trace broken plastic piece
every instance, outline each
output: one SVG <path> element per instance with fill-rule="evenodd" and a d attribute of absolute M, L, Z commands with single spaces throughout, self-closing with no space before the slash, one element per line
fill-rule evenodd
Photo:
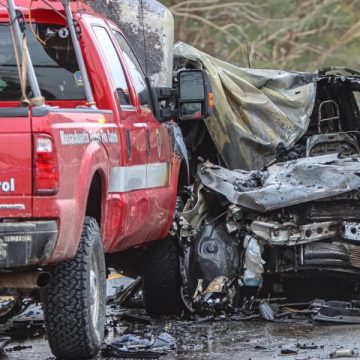
<path fill-rule="evenodd" d="M 344 349 L 340 349 L 335 351 L 330 354 L 330 358 L 338 358 L 351 357 L 355 357 L 355 353 L 354 350 Z"/>
<path fill-rule="evenodd" d="M 299 352 L 298 351 L 297 349 L 292 349 L 284 348 L 286 349 L 281 349 L 281 355 L 295 355 Z"/>
<path fill-rule="evenodd" d="M 161 333 L 159 336 L 151 338 L 142 338 L 142 337 L 130 334 L 124 335 L 119 338 L 110 344 L 105 345 L 102 350 L 102 355 L 105 357 L 132 358 L 151 358 L 156 359 L 170 351 L 175 350 L 176 346 L 174 338 L 170 335 L 166 333 Z"/>
<path fill-rule="evenodd" d="M 259 306 L 259 310 L 264 319 L 271 321 L 274 321 L 275 319 L 275 313 L 268 302 L 262 302 Z"/>
<path fill-rule="evenodd" d="M 304 344 L 298 343 L 297 346 L 298 349 L 305 350 L 315 350 L 319 348 L 319 346 L 313 343 L 312 344 L 302 343 Z"/>
<path fill-rule="evenodd" d="M 244 242 L 244 247 L 246 247 L 245 258 L 245 269 L 243 281 L 246 286 L 252 286 L 257 287 L 261 285 L 262 281 L 262 274 L 264 270 L 263 264 L 266 262 L 261 258 L 262 250 L 257 240 L 251 236 L 247 235 Z"/>
<path fill-rule="evenodd" d="M 316 300 L 310 305 L 310 309 L 319 311 L 314 317 L 313 315 L 313 319 L 317 321 L 326 322 L 344 323 L 351 324 L 360 324 L 360 302 L 355 300 L 351 302 L 331 301 Z"/>
<path fill-rule="evenodd" d="M 200 292 L 199 291 L 202 286 L 202 281 L 199 281 L 197 290 L 195 291 L 195 295 L 198 294 L 193 299 L 194 306 L 200 309 L 205 311 L 209 311 L 213 313 L 218 311 L 233 310 L 232 305 L 233 300 L 235 296 L 235 290 L 232 283 L 227 277 L 223 276 L 218 276 L 210 282 L 208 286 L 204 291 Z"/>
<path fill-rule="evenodd" d="M 9 344 L 11 342 L 11 338 L 9 337 L 1 337 L 0 340 L 0 349 L 1 353 L 3 351 L 5 346 Z"/>

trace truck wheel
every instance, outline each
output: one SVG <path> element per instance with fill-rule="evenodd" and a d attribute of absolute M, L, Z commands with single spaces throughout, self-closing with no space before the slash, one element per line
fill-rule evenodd
<path fill-rule="evenodd" d="M 170 237 L 165 240 L 157 241 L 148 248 L 144 255 L 142 263 L 142 273 L 144 284 L 143 286 L 145 307 L 149 315 L 155 317 L 160 316 L 179 315 L 184 310 L 184 306 L 182 302 L 180 291 L 182 282 L 181 279 L 177 246 L 173 238 Z"/>
<path fill-rule="evenodd" d="M 103 341 L 106 305 L 106 271 L 104 254 L 99 227 L 96 220 L 90 217 L 86 217 L 84 223 L 79 247 L 75 258 L 55 265 L 51 270 L 52 278 L 49 285 L 42 293 L 46 328 L 49 344 L 52 351 L 55 356 L 62 359 L 81 359 L 95 356 L 98 352 Z"/>

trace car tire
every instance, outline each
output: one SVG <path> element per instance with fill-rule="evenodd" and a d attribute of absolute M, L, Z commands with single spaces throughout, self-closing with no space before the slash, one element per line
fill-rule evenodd
<path fill-rule="evenodd" d="M 145 307 L 149 315 L 153 317 L 179 315 L 184 311 L 184 306 L 181 297 L 181 287 L 182 283 L 181 279 L 177 245 L 172 237 L 168 237 L 167 239 L 158 241 L 152 244 L 145 252 L 142 263 L 143 290 Z"/>
<path fill-rule="evenodd" d="M 98 223 L 94 218 L 86 217 L 84 223 L 79 246 L 75 258 L 57 264 L 50 270 L 52 277 L 49 285 L 43 290 L 42 297 L 48 341 L 53 354 L 59 359 L 82 359 L 94 357 L 98 352 L 103 342 L 106 310 L 106 268 L 103 247 Z"/>

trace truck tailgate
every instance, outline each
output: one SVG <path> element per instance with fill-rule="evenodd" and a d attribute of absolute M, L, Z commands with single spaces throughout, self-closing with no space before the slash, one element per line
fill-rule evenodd
<path fill-rule="evenodd" d="M 29 116 L 19 116 L 19 113 L 15 117 L 6 117 L 0 116 L 0 217 L 31 216 L 32 173 L 32 147 L 31 124 Z"/>

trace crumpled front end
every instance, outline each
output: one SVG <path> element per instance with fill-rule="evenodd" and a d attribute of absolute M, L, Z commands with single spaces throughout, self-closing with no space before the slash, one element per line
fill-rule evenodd
<path fill-rule="evenodd" d="M 360 134 L 360 112 L 358 103 L 360 91 L 360 74 L 355 72 L 339 75 L 337 69 L 330 69 L 334 73 L 320 72 L 314 97 L 314 108 L 301 134 L 290 144 L 278 138 L 274 145 L 272 158 L 265 156 L 257 162 L 265 165 L 258 168 L 255 161 L 250 168 L 229 166 L 221 149 L 218 155 L 213 155 L 219 147 L 208 126 L 181 124 L 189 152 L 190 168 L 194 169 L 192 185 L 183 189 L 179 201 L 180 205 L 174 223 L 174 231 L 183 250 L 182 260 L 183 294 L 189 308 L 195 311 L 200 308 L 208 312 L 231 311 L 245 298 L 276 296 L 291 297 L 294 288 L 303 293 L 312 292 L 311 299 L 318 297 L 336 299 L 351 296 L 344 286 L 349 285 L 353 293 L 360 295 Z M 232 140 L 232 156 L 241 162 L 244 154 L 235 151 L 236 146 L 242 146 L 254 155 L 251 144 L 239 137 Z M 268 128 L 258 129 L 256 118 L 250 114 L 247 120 L 248 129 L 254 136 L 255 130 L 266 132 Z M 230 136 L 229 123 L 236 123 L 224 118 L 217 124 L 213 118 L 211 127 L 220 126 Z M 263 96 L 253 93 L 251 98 L 253 102 L 252 110 L 254 114 L 262 108 L 257 101 Z M 334 292 L 330 294 L 323 289 L 327 279 Z M 285 88 L 279 86 L 272 94 L 284 95 Z M 246 81 L 251 77 L 246 70 L 239 70 Z M 215 280 L 218 290 L 208 294 Z M 316 286 L 309 285 L 313 279 L 319 279 Z M 302 111 L 309 110 L 307 101 Z M 231 96 L 241 93 L 237 88 Z M 226 64 L 221 64 L 222 69 L 228 68 Z M 207 58 L 201 58 L 206 66 Z"/>
<path fill-rule="evenodd" d="M 242 229 L 245 235 L 243 246 L 245 250 L 245 268 L 247 263 L 254 263 L 249 252 L 249 243 L 257 249 L 256 254 L 260 253 L 259 248 L 279 246 L 285 251 L 278 251 L 279 255 L 275 262 L 277 270 L 281 263 L 289 269 L 304 265 L 315 265 L 359 268 L 360 240 L 360 205 L 359 201 L 360 175 L 360 167 L 359 156 L 342 159 L 333 154 L 315 157 L 303 158 L 271 166 L 264 172 L 233 171 L 206 163 L 199 166 L 199 178 L 202 185 L 224 197 L 230 202 L 231 211 L 228 219 L 234 228 Z M 236 208 L 242 216 L 235 221 L 231 215 Z M 258 274 L 264 260 L 257 257 Z M 249 278 L 249 271 L 244 270 L 245 281 Z M 251 277 L 259 279 L 255 272 L 251 272 Z"/>
<path fill-rule="evenodd" d="M 360 275 L 360 168 L 359 155 L 339 160 L 336 155 L 325 155 L 316 157 L 301 159 L 274 165 L 262 172 L 229 170 L 207 162 L 200 164 L 198 170 L 198 180 L 191 189 L 191 195 L 182 211 L 177 214 L 178 237 L 184 250 L 184 270 L 187 297 L 196 309 L 201 301 L 203 308 L 215 310 L 221 304 L 230 311 L 239 297 L 233 294 L 249 294 L 260 291 L 264 288 L 264 280 L 271 277 L 278 277 L 274 291 L 283 292 L 281 277 L 297 275 L 305 277 L 312 273 L 331 272 L 354 274 Z M 208 288 L 219 277 L 225 278 L 219 291 L 210 296 Z"/>

